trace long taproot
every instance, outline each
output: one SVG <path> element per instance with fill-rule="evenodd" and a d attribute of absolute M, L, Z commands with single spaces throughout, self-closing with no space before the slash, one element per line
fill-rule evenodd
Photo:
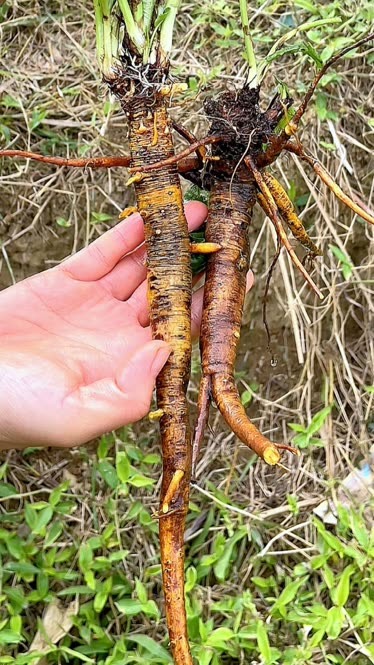
<path fill-rule="evenodd" d="M 162 415 L 160 422 L 163 463 L 163 472 L 159 526 L 165 607 L 172 652 L 176 665 L 193 665 L 188 640 L 184 593 L 184 538 L 185 518 L 188 507 L 191 466 L 191 441 L 186 393 L 190 372 L 191 350 L 191 270 L 189 237 L 176 163 L 169 163 L 164 168 L 146 173 L 135 185 L 138 208 L 144 220 L 147 250 L 148 288 L 151 327 L 154 338 L 168 342 L 172 349 L 169 359 L 157 380 L 157 405 Z M 174 151 L 167 111 L 163 102 L 159 101 L 150 113 L 140 106 L 130 113 L 130 132 L 131 166 L 135 171 L 143 165 L 163 161 L 173 157 Z"/>
<path fill-rule="evenodd" d="M 223 249 L 208 258 L 200 342 L 201 346 L 203 376 L 210 378 L 212 396 L 228 425 L 242 441 L 269 464 L 276 464 L 280 459 L 280 454 L 276 445 L 270 442 L 255 426 L 249 419 L 241 402 L 234 378 L 234 371 L 240 334 L 246 286 L 246 277 L 249 265 L 248 229 L 251 219 L 251 212 L 255 202 L 255 192 L 254 183 L 217 181 L 211 191 L 206 229 L 206 241 L 219 243 Z"/>

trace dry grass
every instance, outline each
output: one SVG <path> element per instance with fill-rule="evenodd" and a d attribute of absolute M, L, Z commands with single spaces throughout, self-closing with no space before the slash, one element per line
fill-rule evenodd
<path fill-rule="evenodd" d="M 327 405 L 335 405 L 320 431 L 325 447 L 308 447 L 300 459 L 285 459 L 290 471 L 270 469 L 252 458 L 224 428 L 218 413 L 213 415 L 192 498 L 205 516 L 212 505 L 230 504 L 224 511 L 234 520 L 237 514 L 260 531 L 264 547 L 254 557 L 251 549 L 240 558 L 241 564 L 224 590 L 214 583 L 204 591 L 203 601 L 229 591 L 236 594 L 248 586 L 253 569 L 264 555 L 271 553 L 287 569 L 310 559 L 316 551 L 316 536 L 311 524 L 311 508 L 335 492 L 336 482 L 368 456 L 373 418 L 373 394 L 365 388 L 373 384 L 373 243 L 373 230 L 337 202 L 335 198 L 296 158 L 282 158 L 276 168 L 283 183 L 306 197 L 302 216 L 313 238 L 317 238 L 325 253 L 315 268 L 326 299 L 317 304 L 283 253 L 272 282 L 268 313 L 277 365 L 272 367 L 260 311 L 266 273 L 276 249 L 271 227 L 258 212 L 251 232 L 252 264 L 258 280 L 248 299 L 239 366 L 239 383 L 243 391 L 258 383 L 249 412 L 263 431 L 278 440 L 290 439 L 289 422 L 308 424 L 315 413 Z M 125 118 L 109 100 L 98 78 L 94 49 L 94 33 L 91 3 L 55 1 L 17 0 L 1 26 L 0 130 L 4 133 L 1 145 L 62 155 L 127 153 Z M 0 243 L 0 288 L 49 267 L 87 243 L 115 223 L 118 212 L 129 204 L 123 171 L 99 172 L 70 171 L 28 162 L 4 161 L 0 181 Z M 339 77 L 325 91 L 336 118 L 324 122 L 310 109 L 300 138 L 336 177 L 339 185 L 373 209 L 373 127 L 370 115 L 374 100 L 370 67 L 360 54 L 339 64 Z M 87 451 L 37 452 L 30 457 L 11 452 L 3 457 L 9 464 L 9 479 L 20 493 L 17 511 L 22 511 L 23 499 L 48 493 L 63 479 L 69 478 L 80 509 L 67 521 L 66 544 L 103 531 L 108 522 L 107 504 L 113 499 L 108 488 L 94 489 L 93 447 Z M 191 102 L 191 112 L 179 106 L 174 113 L 201 136 L 204 126 L 201 107 L 205 94 L 242 81 L 241 48 L 224 49 L 210 24 L 224 14 L 234 16 L 234 3 L 222 3 L 220 11 L 210 2 L 200 6 L 201 23 L 195 21 L 200 9 L 192 3 L 180 20 L 181 37 L 174 64 L 180 71 L 209 76 L 214 63 L 222 65 L 221 71 Z M 158 561 L 155 528 L 138 528 L 136 520 L 125 522 L 126 502 L 120 500 L 115 524 L 123 546 L 132 552 L 126 571 L 129 579 L 140 576 L 150 561 Z M 264 88 L 270 93 L 276 77 L 285 79 L 291 88 L 300 91 L 311 78 L 311 68 L 302 57 L 287 56 L 273 64 Z M 255 35 L 260 52 L 266 53 L 272 32 L 276 36 L 285 8 L 271 12 L 264 3 L 257 19 Z M 156 427 L 144 421 L 126 435 L 149 451 L 157 450 Z M 328 247 L 333 244 L 351 259 L 351 273 L 346 280 L 340 263 Z M 135 489 L 132 498 L 140 497 L 148 509 L 156 506 L 157 486 L 152 496 Z M 191 383 L 191 404 L 195 404 L 199 377 L 196 361 Z M 202 526 L 191 519 L 189 540 L 199 534 Z M 225 529 L 225 521 L 214 521 L 208 536 Z M 309 15 L 296 7 L 293 14 L 300 23 Z M 296 515 L 289 497 L 297 497 L 299 510 Z M 35 617 L 29 617 L 29 632 L 33 632 Z M 144 631 L 155 635 L 149 622 Z M 334 144 L 335 150 L 323 149 L 325 144 Z M 341 13 L 351 11 L 345 3 Z"/>

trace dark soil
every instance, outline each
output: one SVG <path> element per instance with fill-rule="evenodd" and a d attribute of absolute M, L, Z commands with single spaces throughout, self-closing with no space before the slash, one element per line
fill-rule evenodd
<path fill-rule="evenodd" d="M 256 160 L 257 156 L 262 153 L 269 140 L 274 134 L 280 120 L 292 102 L 290 98 L 281 101 L 279 97 L 275 96 L 265 111 L 261 111 L 260 104 L 261 88 L 252 88 L 245 86 L 237 91 L 226 92 L 215 98 L 208 98 L 203 105 L 207 118 L 211 123 L 209 134 L 225 135 L 225 139 L 219 144 L 212 147 L 212 155 L 220 157 L 225 166 L 217 169 L 218 173 L 224 169 L 231 178 L 232 170 L 248 154 Z"/>

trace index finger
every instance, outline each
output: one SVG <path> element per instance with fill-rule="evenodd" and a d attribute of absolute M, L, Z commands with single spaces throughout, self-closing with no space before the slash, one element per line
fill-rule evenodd
<path fill-rule="evenodd" d="M 95 281 L 102 278 L 114 268 L 120 260 L 124 256 L 138 247 L 144 240 L 144 226 L 143 221 L 139 213 L 134 213 L 98 238 L 87 247 L 78 252 L 57 267 L 66 272 L 75 279 L 81 281 Z"/>

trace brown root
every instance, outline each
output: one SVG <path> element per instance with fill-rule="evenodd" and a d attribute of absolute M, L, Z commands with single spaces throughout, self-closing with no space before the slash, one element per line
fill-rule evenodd
<path fill-rule="evenodd" d="M 105 168 L 128 167 L 132 159 L 128 156 L 112 156 L 92 158 L 68 158 L 47 156 L 32 152 L 20 150 L 2 150 L 0 153 L 0 158 L 5 157 L 24 159 L 29 159 L 40 162 L 70 168 L 90 168 L 94 169 Z M 197 171 L 200 167 L 200 161 L 198 157 L 181 157 L 177 156 L 178 168 L 179 173 L 184 174 L 189 174 L 190 172 Z"/>
<path fill-rule="evenodd" d="M 305 112 L 312 96 L 318 84 L 328 69 L 347 53 L 352 50 L 365 44 L 374 39 L 374 32 L 359 41 L 345 48 L 327 61 L 316 75 L 307 92 L 292 119 L 289 121 L 284 130 L 279 133 L 275 132 L 267 137 L 267 147 L 265 151 L 257 155 L 255 160 L 258 167 L 262 168 L 269 165 L 274 162 L 284 149 L 289 138 L 296 133 L 301 119 Z M 267 112 L 267 116 L 270 120 L 274 114 L 277 119 L 278 101 L 275 97 Z M 284 107 L 288 108 L 292 100 L 287 99 Z"/>
<path fill-rule="evenodd" d="M 213 398 L 226 422 L 239 439 L 267 463 L 270 465 L 274 465 L 278 463 L 281 457 L 276 446 L 267 439 L 248 418 L 244 408 L 241 403 L 238 391 L 232 376 L 221 373 L 212 376 L 212 386 Z"/>
<path fill-rule="evenodd" d="M 41 155 L 40 154 L 21 150 L 2 150 L 0 153 L 0 157 L 9 157 L 14 158 L 29 159 L 40 162 L 64 167 L 81 168 L 90 168 L 94 169 L 103 168 L 126 167 L 130 166 L 131 158 L 128 156 L 109 156 L 90 158 L 72 158 L 56 157 Z"/>
<path fill-rule="evenodd" d="M 172 125 L 176 132 L 181 136 L 191 145 L 197 143 L 198 141 L 195 135 L 184 127 L 180 125 L 175 122 L 172 122 Z M 202 167 L 205 161 L 207 156 L 207 152 L 205 146 L 200 145 L 196 149 L 196 153 L 200 163 L 200 167 Z"/>
<path fill-rule="evenodd" d="M 208 216 L 206 224 L 206 238 L 208 242 L 218 242 L 222 247 L 221 251 L 208 257 L 200 340 L 203 376 L 199 396 L 199 417 L 195 432 L 194 459 L 196 461 L 204 427 L 206 423 L 211 394 L 226 422 L 238 438 L 269 464 L 273 465 L 278 463 L 280 459 L 279 447 L 263 436 L 246 415 L 234 379 L 234 369 L 240 332 L 246 285 L 249 252 L 247 234 L 255 199 L 254 181 L 240 182 L 216 181 L 212 189 Z M 290 449 L 287 445 L 280 449 Z"/>
<path fill-rule="evenodd" d="M 187 632 L 187 623 L 184 599 L 184 538 L 185 518 L 188 508 L 191 467 L 191 440 L 186 392 L 190 373 L 191 341 L 191 295 L 192 287 L 189 237 L 172 138 L 167 112 L 165 97 L 157 101 L 152 113 L 138 105 L 130 114 L 130 144 L 132 160 L 132 172 L 144 176 L 134 183 L 138 207 L 142 212 L 144 220 L 148 271 L 148 295 L 152 333 L 154 338 L 166 341 L 172 347 L 172 352 L 166 364 L 158 376 L 156 384 L 157 409 L 161 411 L 160 424 L 163 459 L 163 475 L 161 493 L 159 526 L 165 607 L 171 646 L 175 663 L 179 665 L 192 665 Z M 141 172 L 144 164 L 162 164 L 159 169 Z"/>
<path fill-rule="evenodd" d="M 351 45 L 346 47 L 328 60 L 327 61 L 316 75 L 303 100 L 292 119 L 285 129 L 285 133 L 289 136 L 295 134 L 301 119 L 304 114 L 318 84 L 329 68 L 350 51 L 363 45 L 374 39 L 374 33 L 371 33 L 364 38 Z"/>

